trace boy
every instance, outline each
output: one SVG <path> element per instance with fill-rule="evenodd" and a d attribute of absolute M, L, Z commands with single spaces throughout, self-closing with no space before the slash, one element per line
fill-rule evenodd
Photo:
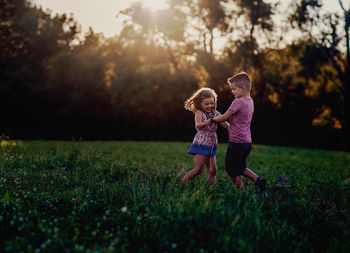
<path fill-rule="evenodd" d="M 230 178 L 237 187 L 244 190 L 244 188 L 241 177 L 242 175 L 252 180 L 255 184 L 255 188 L 258 194 L 266 195 L 266 179 L 258 176 L 251 170 L 246 167 L 246 160 L 252 148 L 251 140 L 250 125 L 254 109 L 254 104 L 250 95 L 251 85 L 251 80 L 247 73 L 243 72 L 230 77 L 227 81 L 231 88 L 235 98 L 228 110 L 222 115 L 213 118 L 212 120 L 216 122 L 222 122 L 228 120 L 230 124 L 229 133 L 229 145 L 226 153 L 225 162 L 225 168 Z"/>

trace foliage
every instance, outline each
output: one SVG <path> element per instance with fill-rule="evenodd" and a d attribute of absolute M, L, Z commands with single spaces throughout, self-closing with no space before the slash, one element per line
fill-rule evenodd
<path fill-rule="evenodd" d="M 206 172 L 184 187 L 181 182 L 182 175 L 193 167 L 192 157 L 185 153 L 190 143 L 168 142 L 57 142 L 1 140 L 0 153 L 0 250 L 8 252 L 24 251 L 29 252 L 53 251 L 82 252 L 91 251 L 102 252 L 180 252 L 258 252 L 262 251 L 277 252 L 311 252 L 315 251 L 330 252 L 348 252 L 350 247 L 349 240 L 350 233 L 349 212 L 350 176 L 349 153 L 273 146 L 255 146 L 247 164 L 258 173 L 268 178 L 269 197 L 263 199 L 255 195 L 253 185 L 245 179 L 247 191 L 243 193 L 234 187 L 224 171 L 225 144 L 220 144 L 218 150 L 218 173 L 216 186 L 212 187 L 207 183 Z M 280 188 L 278 178 L 281 174 L 288 179 Z"/>
<path fill-rule="evenodd" d="M 348 84 L 348 80 L 350 75 L 349 60 L 350 62 L 350 39 L 349 35 L 350 23 L 350 14 L 349 9 L 345 9 L 342 0 L 338 1 L 343 12 L 344 26 L 343 25 L 344 34 L 338 33 L 338 26 L 340 19 L 338 15 L 327 13 L 323 15 L 320 14 L 321 1 L 317 0 L 301 0 L 296 3 L 297 7 L 294 14 L 291 15 L 291 21 L 292 23 L 296 21 L 300 29 L 308 32 L 309 36 L 314 40 L 314 45 L 311 45 L 305 52 L 304 63 L 309 64 L 312 62 L 317 65 L 314 69 L 320 64 L 328 60 L 331 62 L 337 74 L 337 78 L 341 81 L 342 87 L 341 95 L 343 100 L 342 112 L 343 116 L 341 121 L 345 129 L 345 137 L 348 141 L 350 137 L 349 127 L 350 123 L 350 89 Z M 344 43 L 345 53 L 340 53 L 337 48 L 342 41 Z M 314 78 L 315 70 L 313 71 L 311 71 L 311 78 Z M 322 23 L 326 28 L 325 30 L 319 23 Z M 317 34 L 312 33 L 313 29 L 317 31 Z M 316 57 L 315 52 L 317 51 L 318 56 Z"/>
<path fill-rule="evenodd" d="M 296 7 L 295 11 L 290 17 L 290 22 L 293 23 L 295 22 L 298 26 L 299 28 L 307 30 L 311 30 L 311 27 L 318 21 L 319 17 L 319 10 L 322 5 L 322 1 L 318 0 L 302 0 L 296 2 Z"/>
<path fill-rule="evenodd" d="M 253 88 L 252 92 L 256 110 L 252 127 L 255 139 L 262 143 L 316 146 L 345 149 L 349 146 L 349 128 L 346 122 L 348 112 L 347 57 L 340 48 L 347 37 L 337 30 L 342 18 L 335 14 L 319 15 L 320 1 L 293 1 L 292 8 L 285 10 L 281 22 L 291 21 L 286 29 L 292 27 L 305 36 L 289 41 L 284 40 L 283 26 L 273 21 L 278 6 L 259 0 L 250 1 L 236 0 L 171 0 L 167 9 L 151 10 L 138 1 L 119 13 L 117 17 L 126 17 L 122 31 L 113 38 L 105 38 L 91 29 L 86 35 L 81 35 L 80 26 L 73 16 L 53 14 L 24 0 L 5 0 L 0 3 L 1 11 L 0 16 L 0 132 L 16 139 L 70 139 L 74 138 L 95 139 L 190 140 L 194 131 L 192 115 L 183 109 L 183 103 L 198 87 L 207 86 L 215 89 L 219 96 L 218 107 L 223 114 L 234 99 L 226 82 L 227 78 L 240 71 L 247 71 L 252 78 Z M 277 37 L 286 44 L 276 48 L 279 43 Z M 218 42 L 223 39 L 227 42 L 218 47 Z M 219 131 L 220 136 L 226 138 L 226 134 Z M 323 138 L 328 141 L 320 143 Z"/>
<path fill-rule="evenodd" d="M 34 126 L 41 123 L 43 118 L 48 117 L 49 112 L 45 109 L 49 107 L 44 94 L 45 85 L 48 80 L 48 75 L 46 67 L 50 58 L 64 51 L 69 51 L 71 42 L 75 39 L 79 29 L 78 25 L 73 17 L 69 17 L 65 14 L 53 16 L 40 8 L 35 8 L 23 0 L 5 0 L 1 2 L 1 9 L 0 22 L 0 77 L 0 112 L 4 120 L 1 129 L 11 135 L 17 131 L 25 133 L 21 127 L 30 125 Z"/>

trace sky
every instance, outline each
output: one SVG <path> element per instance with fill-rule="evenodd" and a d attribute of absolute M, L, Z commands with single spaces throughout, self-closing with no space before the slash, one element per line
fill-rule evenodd
<path fill-rule="evenodd" d="M 122 26 L 123 17 L 117 18 L 118 12 L 129 7 L 132 2 L 136 2 L 136 0 L 30 0 L 33 4 L 41 5 L 44 10 L 49 9 L 54 13 L 57 13 L 61 14 L 66 13 L 68 14 L 73 13 L 74 18 L 82 25 L 83 32 L 88 32 L 90 25 L 96 33 L 104 33 L 105 37 L 110 37 L 120 33 Z M 165 5 L 166 0 L 143 0 L 145 3 L 153 8 L 159 8 Z"/>
<path fill-rule="evenodd" d="M 117 34 L 121 31 L 123 18 L 122 16 L 117 19 L 116 15 L 120 11 L 129 7 L 132 2 L 136 0 L 31 0 L 31 2 L 42 6 L 44 10 L 51 9 L 53 13 L 57 13 L 61 14 L 66 13 L 68 14 L 73 13 L 74 18 L 82 25 L 82 32 L 88 32 L 90 25 L 96 33 L 103 33 L 107 37 L 111 37 Z M 332 12 L 339 12 L 341 11 L 338 0 L 323 0 L 324 5 L 323 9 Z M 141 0 L 151 7 L 154 8 L 160 8 L 165 6 L 166 0 Z M 345 7 L 350 7 L 350 0 L 343 0 Z M 284 1 L 272 0 L 266 0 L 266 2 L 282 2 Z"/>

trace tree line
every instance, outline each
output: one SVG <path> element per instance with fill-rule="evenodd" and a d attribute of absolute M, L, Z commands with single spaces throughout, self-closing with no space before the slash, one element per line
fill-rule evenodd
<path fill-rule="evenodd" d="M 89 140 L 106 139 L 169 140 L 190 141 L 194 134 L 193 115 L 183 109 L 183 102 L 197 89 L 204 86 L 213 88 L 218 94 L 218 110 L 223 113 L 233 100 L 226 79 L 239 71 L 247 71 L 253 80 L 253 98 L 255 102 L 255 111 L 252 126 L 254 143 L 282 145 L 296 145 L 345 149 L 349 141 L 349 51 L 349 10 L 338 0 L 344 15 L 321 12 L 322 0 L 305 0 L 291 1 L 286 8 L 260 0 L 169 0 L 167 9 L 151 10 L 137 2 L 119 13 L 117 17 L 126 17 L 122 31 L 114 37 L 107 38 L 91 29 L 88 33 L 82 35 L 81 26 L 72 15 L 52 13 L 24 0 L 0 0 L 0 27 L 0 132 L 12 138 L 31 139 L 81 139 Z M 220 128 L 218 137 L 224 141 L 228 135 Z M 285 38 L 294 33 L 300 35 L 292 40 Z M 280 17 L 279 21 L 274 20 L 275 15 Z M 219 39 L 224 42 L 219 45 Z"/>

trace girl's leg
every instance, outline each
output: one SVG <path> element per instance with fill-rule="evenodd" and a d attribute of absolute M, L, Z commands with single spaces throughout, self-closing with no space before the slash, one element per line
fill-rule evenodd
<path fill-rule="evenodd" d="M 251 170 L 247 168 L 245 168 L 244 170 L 243 168 L 242 175 L 250 179 L 255 183 L 257 180 L 258 176 Z"/>
<path fill-rule="evenodd" d="M 244 186 L 241 178 L 238 174 L 238 176 L 234 176 L 230 177 L 232 181 L 237 187 L 238 188 L 244 190 Z"/>
<path fill-rule="evenodd" d="M 216 163 L 216 156 L 212 156 L 206 161 L 206 165 L 208 169 L 209 176 L 208 180 L 212 183 L 215 183 L 216 181 L 217 168 Z"/>
<path fill-rule="evenodd" d="M 208 158 L 207 156 L 197 154 L 195 155 L 194 156 L 194 168 L 190 171 L 183 177 L 182 181 L 185 185 L 189 180 L 191 180 L 196 176 L 202 173 L 204 166 Z"/>

